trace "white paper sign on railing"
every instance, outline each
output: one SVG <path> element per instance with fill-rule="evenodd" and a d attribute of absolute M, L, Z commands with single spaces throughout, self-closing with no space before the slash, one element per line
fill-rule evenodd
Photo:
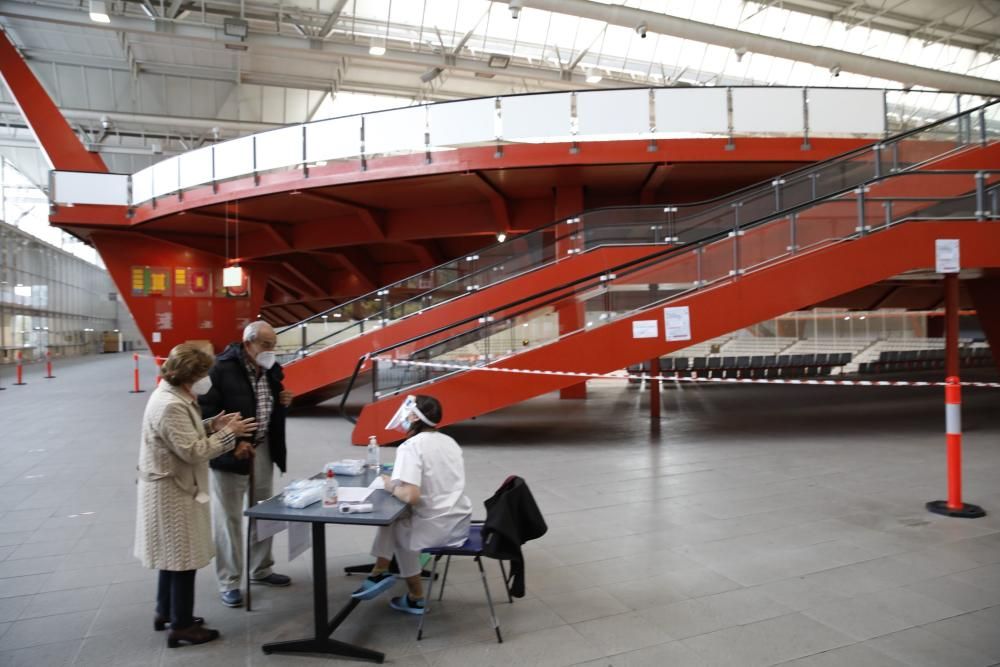
<path fill-rule="evenodd" d="M 254 157 L 253 146 L 254 136 L 249 136 L 220 143 L 215 146 L 215 176 L 217 180 L 221 180 L 253 172 L 253 161 Z"/>
<path fill-rule="evenodd" d="M 430 145 L 435 146 L 452 146 L 490 143 L 495 141 L 497 135 L 496 118 L 496 97 L 483 99 L 434 104 L 427 107 L 428 111 Z"/>
<path fill-rule="evenodd" d="M 811 135 L 837 135 L 856 134 L 877 135 L 885 131 L 884 93 L 880 90 L 807 89 L 809 131 Z"/>
<path fill-rule="evenodd" d="M 181 188 L 187 188 L 211 182 L 213 177 L 212 165 L 213 155 L 213 146 L 207 146 L 178 156 L 180 164 L 180 172 L 179 176 Z"/>
<path fill-rule="evenodd" d="M 314 122 L 306 125 L 306 157 L 308 162 L 318 162 L 359 156 L 361 152 L 361 115 L 346 117 Z"/>
<path fill-rule="evenodd" d="M 733 130 L 735 134 L 753 133 L 776 134 L 803 134 L 804 128 L 803 90 L 798 88 L 732 88 L 733 116 Z"/>
<path fill-rule="evenodd" d="M 128 205 L 128 187 L 129 175 L 119 174 L 53 171 L 51 200 L 56 203 L 64 203 L 102 205 Z"/>
<path fill-rule="evenodd" d="M 566 141 L 571 139 L 570 113 L 571 93 L 544 94 L 518 96 L 501 99 L 501 138 L 505 140 Z"/>
<path fill-rule="evenodd" d="M 425 148 L 426 121 L 426 106 L 417 106 L 364 115 L 365 155 L 372 155 L 399 152 L 417 152 Z"/>
<path fill-rule="evenodd" d="M 301 124 L 256 134 L 256 171 L 262 171 L 297 165 L 303 163 L 303 130 Z"/>
<path fill-rule="evenodd" d="M 654 91 L 655 118 L 656 134 L 725 134 L 728 130 L 728 123 L 726 90 L 719 88 L 699 88 L 675 89 L 658 89 Z"/>
<path fill-rule="evenodd" d="M 636 138 L 648 136 L 650 128 L 649 89 L 639 89 L 637 90 L 616 90 L 581 92 L 576 95 L 576 106 L 578 122 L 578 138 L 593 137 L 626 135 Z"/>

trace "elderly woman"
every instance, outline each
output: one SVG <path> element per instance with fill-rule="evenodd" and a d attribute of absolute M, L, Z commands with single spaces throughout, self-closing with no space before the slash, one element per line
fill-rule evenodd
<path fill-rule="evenodd" d="M 204 643 L 220 637 L 218 631 L 203 626 L 204 619 L 193 616 L 195 571 L 208 564 L 215 553 L 210 525 L 208 485 L 208 460 L 233 449 L 237 438 L 253 432 L 256 427 L 253 419 L 240 419 L 240 415 L 221 413 L 203 422 L 196 398 L 212 386 L 207 374 L 215 361 L 211 355 L 190 343 L 174 347 L 161 369 L 163 381 L 152 394 L 144 412 L 138 470 L 138 501 L 136 527 L 135 554 L 146 567 L 159 570 L 155 630 L 164 630 L 169 623 L 168 647 Z"/>

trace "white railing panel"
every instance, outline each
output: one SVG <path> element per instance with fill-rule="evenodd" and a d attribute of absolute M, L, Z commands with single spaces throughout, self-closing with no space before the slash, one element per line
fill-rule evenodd
<path fill-rule="evenodd" d="M 656 135 L 669 134 L 726 134 L 728 130 L 728 122 L 726 90 L 719 88 L 700 88 L 678 89 L 654 89 L 655 125 Z"/>
<path fill-rule="evenodd" d="M 633 138 L 648 138 L 650 130 L 649 89 L 637 90 L 607 90 L 577 93 L 576 106 L 578 125 L 578 139 L 588 138 L 593 139 L 604 136 L 608 138 L 620 138 L 624 135 Z"/>
<path fill-rule="evenodd" d="M 213 146 L 208 146 L 183 154 L 179 156 L 180 166 L 179 182 L 182 189 L 192 187 L 211 182 L 213 178 L 212 154 Z"/>
<path fill-rule="evenodd" d="M 733 115 L 733 131 L 737 134 L 759 133 L 766 134 L 800 134 L 804 133 L 803 90 L 798 88 L 733 88 L 732 93 Z"/>
<path fill-rule="evenodd" d="M 129 202 L 129 176 L 125 174 L 91 173 L 81 172 L 53 171 L 51 200 L 56 203 L 88 204 L 99 205 L 118 205 L 127 206 Z"/>
<path fill-rule="evenodd" d="M 174 157 L 160 161 L 153 166 L 153 195 L 157 197 L 176 192 L 180 189 L 178 175 L 178 158 Z"/>
<path fill-rule="evenodd" d="M 215 174 L 216 180 L 222 180 L 233 177 L 253 173 L 253 144 L 254 138 L 249 136 L 220 143 L 215 146 Z"/>
<path fill-rule="evenodd" d="M 505 140 L 528 140 L 542 142 L 554 142 L 571 140 L 571 93 L 551 93 L 549 94 L 527 95 L 501 99 L 501 138 Z"/>
<path fill-rule="evenodd" d="M 371 155 L 404 152 L 418 152 L 425 149 L 426 120 L 426 107 L 422 105 L 364 115 L 365 155 Z"/>
<path fill-rule="evenodd" d="M 431 146 L 452 146 L 473 144 L 492 143 L 496 138 L 496 98 L 487 98 L 435 104 L 428 106 L 429 137 Z"/>
<path fill-rule="evenodd" d="M 811 135 L 835 135 L 856 134 L 877 135 L 885 131 L 884 93 L 879 90 L 807 89 L 809 131 Z"/>
<path fill-rule="evenodd" d="M 153 183 L 153 167 L 148 167 L 139 171 L 132 175 L 132 203 L 136 204 L 144 202 L 153 198 L 153 193 L 152 189 Z"/>
<path fill-rule="evenodd" d="M 337 160 L 361 155 L 361 116 L 348 116 L 344 118 L 333 118 L 306 124 L 306 162 L 323 162 L 327 160 Z"/>
<path fill-rule="evenodd" d="M 303 130 L 301 125 L 292 126 L 265 132 L 256 135 L 256 171 L 262 171 L 297 165 L 303 163 Z"/>

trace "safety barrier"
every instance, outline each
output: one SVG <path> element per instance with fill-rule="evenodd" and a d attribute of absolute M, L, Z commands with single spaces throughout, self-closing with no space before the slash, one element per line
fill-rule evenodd
<path fill-rule="evenodd" d="M 904 387 L 948 387 L 948 382 L 932 381 L 884 380 L 829 380 L 786 378 L 701 377 L 696 374 L 690 376 L 672 375 L 631 374 L 626 372 L 616 372 L 608 374 L 597 374 L 581 372 L 519 369 L 485 366 L 470 366 L 437 362 L 424 362 L 384 357 L 375 357 L 373 362 L 393 365 L 429 368 L 451 371 L 472 371 L 572 377 L 588 380 L 629 380 L 692 383 L 737 384 L 766 384 L 812 386 Z M 960 386 L 1000 389 L 1000 382 L 961 382 Z"/>
<path fill-rule="evenodd" d="M 153 360 L 156 366 L 157 370 L 155 381 L 155 385 L 159 387 L 162 377 L 159 372 L 159 368 L 166 359 L 166 357 L 143 355 L 134 352 L 133 357 L 134 366 L 132 372 L 132 389 L 129 390 L 129 393 L 144 393 L 145 389 L 141 389 L 139 359 L 149 359 Z"/>
<path fill-rule="evenodd" d="M 948 475 L 948 499 L 927 502 L 926 507 L 929 511 L 947 516 L 963 518 L 979 518 L 985 516 L 985 511 L 979 506 L 962 502 L 962 478 L 961 469 L 962 461 L 961 446 L 962 438 L 961 415 L 961 382 L 957 376 L 949 376 L 945 382 L 946 439 Z"/>
<path fill-rule="evenodd" d="M 16 354 L 16 379 L 15 386 L 22 386 L 27 384 L 23 379 L 23 354 L 20 350 Z"/>

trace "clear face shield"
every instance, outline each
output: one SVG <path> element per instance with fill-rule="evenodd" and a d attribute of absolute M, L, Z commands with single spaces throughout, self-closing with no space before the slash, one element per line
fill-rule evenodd
<path fill-rule="evenodd" d="M 397 411 L 386 425 L 384 430 L 397 430 L 405 433 L 410 430 L 410 425 L 414 418 L 418 419 L 431 427 L 435 427 L 438 425 L 426 418 L 417 407 L 416 402 L 416 397 L 413 395 L 409 395 L 405 399 Z"/>

